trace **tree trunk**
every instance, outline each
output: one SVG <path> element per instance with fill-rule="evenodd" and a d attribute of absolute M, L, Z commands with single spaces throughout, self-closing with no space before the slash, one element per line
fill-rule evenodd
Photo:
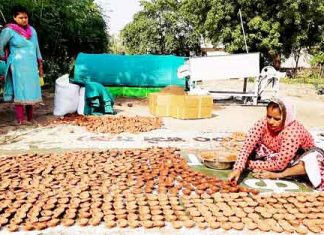
<path fill-rule="evenodd" d="M 295 71 L 294 76 L 296 76 L 298 69 L 298 65 L 300 57 L 301 52 L 300 48 L 298 51 L 297 49 L 294 53 L 293 51 L 294 59 L 296 64 L 295 67 Z"/>
<path fill-rule="evenodd" d="M 280 54 L 276 54 L 272 56 L 273 63 L 273 67 L 277 70 L 279 70 L 281 66 L 281 56 Z"/>

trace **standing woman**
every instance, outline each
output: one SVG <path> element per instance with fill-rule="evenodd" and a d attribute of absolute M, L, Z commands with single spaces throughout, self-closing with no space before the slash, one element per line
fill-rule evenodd
<path fill-rule="evenodd" d="M 13 101 L 15 104 L 15 108 L 17 123 L 18 125 L 27 124 L 24 115 L 24 111 L 26 111 L 27 117 L 27 121 L 34 123 L 33 114 L 33 105 L 42 102 L 40 79 L 43 75 L 42 57 L 40 52 L 36 30 L 28 24 L 28 14 L 27 9 L 19 5 L 12 8 L 12 15 L 13 19 L 12 23 L 7 24 L 0 34 L 0 59 L 6 61 L 4 96 L 4 101 Z"/>

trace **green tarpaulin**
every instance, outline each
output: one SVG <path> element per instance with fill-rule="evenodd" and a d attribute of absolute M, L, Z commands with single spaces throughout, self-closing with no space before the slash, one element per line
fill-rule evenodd
<path fill-rule="evenodd" d="M 153 92 L 158 92 L 163 88 L 149 88 L 143 87 L 145 88 L 139 87 L 106 87 L 107 90 L 115 97 L 128 97 L 143 98 L 148 97 L 149 94 Z"/>
<path fill-rule="evenodd" d="M 113 97 L 107 89 L 99 83 L 93 82 L 86 82 L 85 85 L 85 101 L 84 114 L 87 115 L 94 115 L 111 114 L 115 114 L 113 107 L 114 101 Z"/>
<path fill-rule="evenodd" d="M 0 76 L 4 76 L 5 72 L 6 64 L 5 62 L 0 60 Z"/>
<path fill-rule="evenodd" d="M 164 87 L 170 85 L 185 86 L 185 79 L 179 79 L 177 75 L 177 70 L 185 61 L 185 57 L 181 57 L 166 55 L 124 55 L 102 54 L 90 54 L 80 53 L 77 57 L 74 68 L 74 74 L 71 82 L 82 84 L 87 81 L 91 81 L 100 83 L 105 86 L 116 86 L 139 87 Z"/>

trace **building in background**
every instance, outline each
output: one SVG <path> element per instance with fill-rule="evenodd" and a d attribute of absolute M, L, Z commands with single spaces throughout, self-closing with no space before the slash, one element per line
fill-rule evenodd
<path fill-rule="evenodd" d="M 302 49 L 298 60 L 297 69 L 310 69 L 311 67 L 310 60 L 311 62 L 312 57 L 313 56 L 309 54 L 306 49 Z M 289 58 L 282 58 L 281 67 L 283 69 L 296 69 L 296 60 L 293 54 L 291 54 Z"/>
<path fill-rule="evenodd" d="M 219 43 L 215 48 L 212 44 L 208 39 L 201 39 L 201 45 L 200 43 L 201 49 L 201 55 L 204 56 L 209 56 L 222 55 L 226 55 L 230 53 L 225 52 L 225 48 L 223 44 Z"/>

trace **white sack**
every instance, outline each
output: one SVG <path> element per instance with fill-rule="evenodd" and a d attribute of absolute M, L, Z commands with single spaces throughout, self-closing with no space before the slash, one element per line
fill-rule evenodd
<path fill-rule="evenodd" d="M 54 108 L 53 114 L 56 116 L 63 116 L 69 113 L 73 113 L 77 111 L 79 99 L 79 94 L 80 88 L 78 85 L 69 83 L 69 76 L 70 75 L 66 74 L 56 79 L 55 84 Z"/>
<path fill-rule="evenodd" d="M 80 87 L 79 100 L 78 104 L 77 113 L 80 115 L 84 115 L 85 98 L 85 89 L 83 86 L 81 89 Z"/>

